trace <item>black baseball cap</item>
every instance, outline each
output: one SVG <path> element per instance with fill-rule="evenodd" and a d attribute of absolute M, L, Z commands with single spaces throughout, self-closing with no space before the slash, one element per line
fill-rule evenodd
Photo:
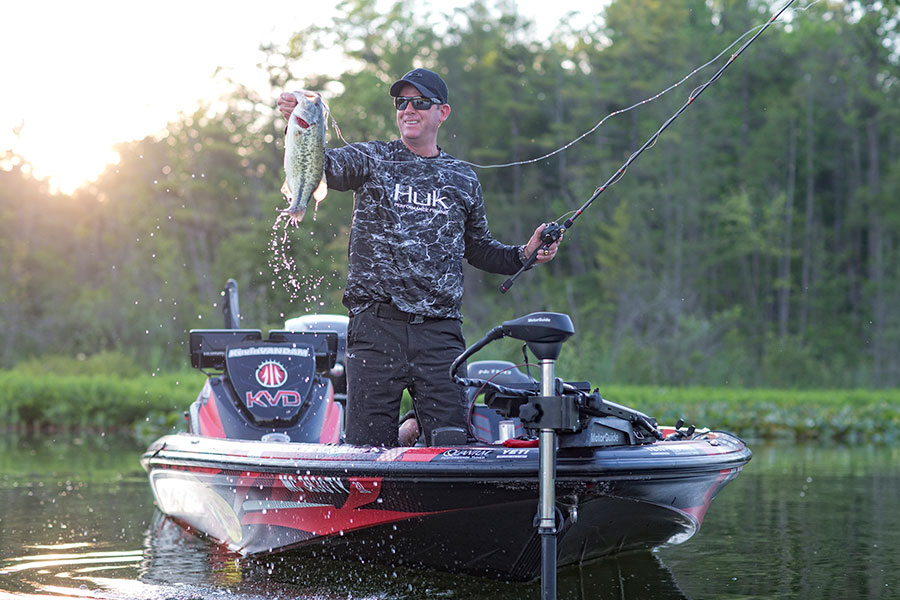
<path fill-rule="evenodd" d="M 437 98 L 444 104 L 448 103 L 448 87 L 442 78 L 434 72 L 423 68 L 418 68 L 408 72 L 399 80 L 392 85 L 389 92 L 391 96 L 395 97 L 399 96 L 404 85 L 407 84 L 413 85 L 423 96 L 430 98 Z"/>

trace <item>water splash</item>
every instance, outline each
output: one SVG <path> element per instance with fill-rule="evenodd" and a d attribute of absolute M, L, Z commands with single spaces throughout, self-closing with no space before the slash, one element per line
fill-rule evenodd
<path fill-rule="evenodd" d="M 289 230 L 299 228 L 298 224 L 294 222 L 284 213 L 280 213 L 272 226 L 269 244 L 270 253 L 268 263 L 275 279 L 272 283 L 274 288 L 277 280 L 288 293 L 292 302 L 299 299 L 310 305 L 320 304 L 322 296 L 315 293 L 320 287 L 325 277 L 321 275 L 313 275 L 301 273 L 294 258 L 293 245 Z M 318 256 L 318 248 L 313 244 L 312 252 Z"/>

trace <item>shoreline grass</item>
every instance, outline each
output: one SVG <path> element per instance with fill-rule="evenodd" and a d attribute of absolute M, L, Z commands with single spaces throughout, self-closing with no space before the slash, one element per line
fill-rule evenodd
<path fill-rule="evenodd" d="M 162 430 L 174 428 L 183 418 L 183 413 L 198 394 L 205 378 L 201 373 L 194 372 L 125 378 L 100 375 L 61 375 L 47 374 L 37 377 L 29 373 L 3 370 L 0 374 L 0 422 L 7 428 L 20 431 L 85 430 L 138 431 L 148 427 Z"/>
<path fill-rule="evenodd" d="M 634 386 L 606 386 L 601 391 L 605 398 L 634 408 L 654 417 L 662 424 L 671 424 L 680 418 L 687 424 L 730 431 L 742 437 L 765 440 L 822 441 L 891 443 L 900 440 L 900 389 L 875 390 L 857 389 L 810 390 Z M 86 430 L 129 431 L 140 438 L 180 428 L 184 412 L 200 391 L 205 376 L 196 371 L 126 378 L 99 375 L 35 375 L 13 371 L 0 371 L 0 422 L 4 428 L 16 431 L 69 431 Z"/>
<path fill-rule="evenodd" d="M 850 389 L 804 390 L 764 388 L 716 388 L 694 387 L 683 388 L 640 386 L 609 386 L 601 390 L 604 398 L 636 408 L 654 417 L 662 424 L 670 424 L 681 418 L 688 424 L 715 429 L 725 429 L 745 438 L 769 440 L 860 442 L 891 443 L 900 441 L 900 389 Z"/>

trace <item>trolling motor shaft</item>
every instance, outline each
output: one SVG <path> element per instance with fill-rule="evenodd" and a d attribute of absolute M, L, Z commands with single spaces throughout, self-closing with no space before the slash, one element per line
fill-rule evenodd
<path fill-rule="evenodd" d="M 550 600 L 556 598 L 557 542 L 558 528 L 555 496 L 558 436 L 560 432 L 573 432 L 579 428 L 579 410 L 574 395 L 559 395 L 555 373 L 556 356 L 551 358 L 546 355 L 540 359 L 541 369 L 541 397 L 535 397 L 519 408 L 519 415 L 526 428 L 538 430 L 539 444 L 539 504 L 535 521 L 542 544 L 541 580 L 542 600 Z M 544 349 L 558 352 L 561 342 L 553 348 Z"/>
<path fill-rule="evenodd" d="M 556 455 L 557 434 L 555 430 L 550 428 L 541 428 L 539 436 L 539 449 L 540 455 L 538 523 L 538 531 L 542 541 L 542 559 L 541 578 L 542 600 L 551 600 L 556 598 L 557 543 L 557 535 L 555 503 Z M 542 394 L 547 398 L 555 393 L 555 359 L 541 359 L 541 384 Z"/>

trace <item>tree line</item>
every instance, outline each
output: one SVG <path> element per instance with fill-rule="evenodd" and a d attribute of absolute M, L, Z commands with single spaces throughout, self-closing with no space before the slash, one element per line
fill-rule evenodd
<path fill-rule="evenodd" d="M 341 312 L 352 195 L 333 192 L 295 230 L 274 226 L 282 198 L 283 120 L 273 105 L 279 92 L 299 88 L 322 90 L 341 132 L 331 127 L 329 144 L 397 137 L 388 85 L 415 65 L 433 68 L 448 81 L 452 111 L 438 138 L 444 151 L 481 166 L 520 163 L 504 168 L 478 168 L 493 236 L 507 243 L 523 243 L 536 225 L 569 216 L 677 110 L 782 3 L 748 0 L 614 0 L 586 27 L 563 21 L 543 40 L 509 0 L 479 0 L 452 12 L 407 11 L 401 1 L 385 9 L 376 0 L 343 0 L 333 27 L 307 27 L 282 43 L 265 46 L 270 89 L 262 92 L 235 84 L 233 94 L 191 114 L 178 115 L 163 133 L 117 146 L 120 162 L 70 196 L 50 193 L 46 182 L 32 177 L 25 158 L 6 151 L 0 162 L 0 367 L 42 355 L 90 356 L 105 350 L 127 354 L 146 368 L 163 371 L 185 364 L 187 329 L 220 326 L 221 286 L 229 276 L 240 281 L 243 322 L 252 327 L 272 327 L 305 312 Z M 496 290 L 503 278 L 467 269 L 464 311 L 470 340 L 501 321 L 539 309 L 570 313 L 578 331 L 563 357 L 572 373 L 605 382 L 798 387 L 883 387 L 900 385 L 900 312 L 895 301 L 900 283 L 900 102 L 898 98 L 898 3 L 869 0 L 819 3 L 787 13 L 753 44 L 567 230 L 558 259 L 523 275 L 506 296 Z M 344 57 L 342 72 L 329 72 L 319 52 L 339 47 Z M 673 86 L 724 50 L 719 59 Z M 568 145 L 610 115 L 595 131 Z"/>

